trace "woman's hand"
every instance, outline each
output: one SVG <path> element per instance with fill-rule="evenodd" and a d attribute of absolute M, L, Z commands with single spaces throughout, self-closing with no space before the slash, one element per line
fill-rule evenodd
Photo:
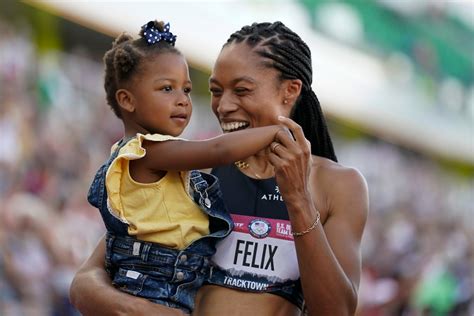
<path fill-rule="evenodd" d="M 308 186 L 312 160 L 310 143 L 305 137 L 302 129 L 297 123 L 290 119 L 285 117 L 279 116 L 279 121 L 290 130 L 292 134 L 280 131 L 276 134 L 274 142 L 269 147 L 269 160 L 275 170 L 275 175 L 279 188 L 281 194 L 286 203 L 294 203 L 311 197 Z"/>

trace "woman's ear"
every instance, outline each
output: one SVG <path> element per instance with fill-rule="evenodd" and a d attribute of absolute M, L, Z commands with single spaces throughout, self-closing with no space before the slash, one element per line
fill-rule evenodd
<path fill-rule="evenodd" d="M 134 100 L 133 96 L 130 91 L 129 91 L 125 89 L 118 89 L 115 95 L 117 102 L 122 110 L 124 110 L 131 113 L 135 111 Z"/>
<path fill-rule="evenodd" d="M 302 88 L 302 81 L 299 79 L 288 79 L 290 80 L 285 80 L 284 85 L 284 95 L 283 104 L 288 105 L 289 105 L 291 109 L 293 107 L 301 92 Z"/>

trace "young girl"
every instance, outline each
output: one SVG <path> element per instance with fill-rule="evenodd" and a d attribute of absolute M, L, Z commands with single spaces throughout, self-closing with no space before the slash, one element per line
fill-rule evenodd
<path fill-rule="evenodd" d="M 112 147 L 111 156 L 96 174 L 88 194 L 88 201 L 100 210 L 107 229 L 106 248 L 106 266 L 115 286 L 131 294 L 189 313 L 193 310 L 195 293 L 209 273 L 209 258 L 215 253 L 215 243 L 229 234 L 234 225 L 223 204 L 218 182 L 214 176 L 193 170 L 223 165 L 246 158 L 269 146 L 279 131 L 284 132 L 283 126 L 270 126 L 240 131 L 201 141 L 189 141 L 177 138 L 188 124 L 192 110 L 190 94 L 192 87 L 186 61 L 182 55 L 174 46 L 176 38 L 162 22 L 150 21 L 142 27 L 139 40 L 122 33 L 104 57 L 105 67 L 105 86 L 107 101 L 124 126 L 124 138 Z M 237 130 L 249 124 L 237 116 L 222 122 L 224 130 Z M 235 98 L 239 91 L 222 97 Z"/>

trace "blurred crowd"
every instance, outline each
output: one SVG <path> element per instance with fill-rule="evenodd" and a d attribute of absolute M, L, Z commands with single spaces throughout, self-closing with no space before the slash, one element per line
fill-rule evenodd
<path fill-rule="evenodd" d="M 91 251 L 104 231 L 103 225 L 97 212 L 89 206 L 85 198 L 91 177 L 104 158 L 111 143 L 119 137 L 120 130 L 105 104 L 102 89 L 102 67 L 100 63 L 89 60 L 79 54 L 66 55 L 58 52 L 41 55 L 37 54 L 27 33 L 22 36 L 6 25 L 1 25 L 0 56 L 0 273 L 0 315 L 75 315 L 68 301 L 68 288 L 74 274 L 80 264 Z"/>
<path fill-rule="evenodd" d="M 121 137 L 121 125 L 106 105 L 102 84 L 102 66 L 100 60 L 94 60 L 81 53 L 52 52 L 41 54 L 36 52 L 28 32 L 19 33 L 7 25 L 0 23 L 0 157 L 0 315 L 78 315 L 68 302 L 68 289 L 74 273 L 89 254 L 104 231 L 99 213 L 87 203 L 86 196 L 93 174 L 107 156 L 111 144 Z M 350 140 L 335 135 L 337 152 L 341 162 L 359 168 L 367 179 L 370 191 L 371 210 L 362 245 L 363 267 L 361 282 L 359 315 L 474 315 L 474 294 L 472 274 L 474 233 L 472 224 L 473 178 L 451 173 L 429 159 L 380 141 L 364 139 Z M 213 121 L 210 112 L 205 120 Z"/>
<path fill-rule="evenodd" d="M 369 316 L 396 315 L 410 316 L 427 315 L 474 315 L 474 244 L 473 210 L 474 200 L 474 179 L 448 173 L 437 164 L 422 156 L 404 151 L 390 144 L 377 141 L 361 140 L 349 142 L 339 139 L 340 144 L 336 144 L 341 163 L 358 167 L 368 181 L 370 197 L 370 211 L 362 242 L 362 273 L 359 297 L 360 303 L 358 315 Z"/>

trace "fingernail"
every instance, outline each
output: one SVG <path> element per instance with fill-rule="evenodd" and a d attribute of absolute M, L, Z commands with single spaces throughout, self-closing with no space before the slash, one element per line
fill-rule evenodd
<path fill-rule="evenodd" d="M 279 117 L 278 115 L 278 120 L 280 120 L 280 121 L 284 119 L 285 117 L 280 115 Z"/>

